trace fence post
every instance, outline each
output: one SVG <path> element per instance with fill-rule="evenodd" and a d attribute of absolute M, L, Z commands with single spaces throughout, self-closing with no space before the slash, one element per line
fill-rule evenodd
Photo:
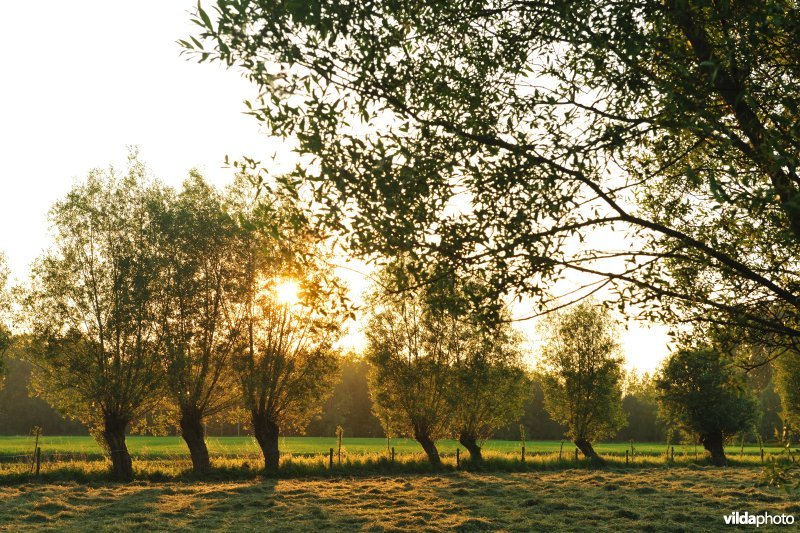
<path fill-rule="evenodd" d="M 674 463 L 674 446 L 671 446 L 670 457 L 670 461 Z"/>
<path fill-rule="evenodd" d="M 763 465 L 764 461 L 764 452 L 763 447 L 760 452 L 761 456 L 761 462 Z"/>
<path fill-rule="evenodd" d="M 578 448 L 575 448 L 575 460 L 577 463 L 578 459 L 578 455 L 579 451 Z"/>
<path fill-rule="evenodd" d="M 37 445 L 36 452 L 36 468 L 35 472 L 37 477 L 38 477 L 40 473 L 41 455 L 41 448 Z"/>
<path fill-rule="evenodd" d="M 394 463 L 395 461 L 395 449 L 393 446 L 391 449 L 391 462 Z"/>
<path fill-rule="evenodd" d="M 562 460 L 562 458 L 564 442 L 562 439 L 559 451 L 559 462 L 563 461 Z"/>
<path fill-rule="evenodd" d="M 334 451 L 333 448 L 330 448 L 329 451 L 329 468 L 332 469 L 333 465 L 333 455 Z"/>
<path fill-rule="evenodd" d="M 629 450 L 626 449 L 626 465 L 630 464 L 629 463 Z"/>
<path fill-rule="evenodd" d="M 525 446 L 522 446 L 521 451 L 521 461 L 524 463 L 526 459 L 526 451 Z"/>
<path fill-rule="evenodd" d="M 460 467 L 460 450 L 458 447 L 456 450 L 456 466 L 458 470 Z"/>

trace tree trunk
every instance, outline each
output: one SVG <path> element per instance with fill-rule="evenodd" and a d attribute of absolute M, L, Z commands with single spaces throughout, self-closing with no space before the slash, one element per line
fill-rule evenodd
<path fill-rule="evenodd" d="M 104 420 L 104 425 L 102 436 L 107 448 L 112 464 L 112 472 L 115 478 L 122 481 L 129 481 L 133 479 L 132 461 L 125 442 L 125 433 L 128 425 L 128 421 L 112 416 L 106 416 Z"/>
<path fill-rule="evenodd" d="M 481 448 L 477 443 L 476 436 L 462 432 L 459 436 L 459 442 L 467 449 L 470 454 L 470 462 L 477 463 L 483 462 Z"/>
<path fill-rule="evenodd" d="M 257 412 L 252 412 L 252 420 L 255 437 L 263 453 L 265 464 L 265 471 L 273 473 L 277 472 L 279 465 L 279 450 L 278 446 L 279 430 L 278 424 Z"/>
<path fill-rule="evenodd" d="M 205 440 L 205 434 L 201 417 L 198 411 L 186 410 L 182 413 L 180 422 L 181 434 L 189 449 L 193 466 L 194 473 L 203 473 L 210 470 L 210 462 L 208 449 Z"/>
<path fill-rule="evenodd" d="M 414 437 L 421 445 L 428 457 L 430 463 L 435 466 L 441 466 L 441 460 L 435 443 L 429 436 L 427 432 L 422 430 L 421 428 L 415 427 L 414 430 Z"/>
<path fill-rule="evenodd" d="M 712 464 L 718 466 L 727 466 L 727 461 L 724 450 L 724 441 L 721 430 L 707 435 L 701 436 L 701 442 L 706 450 L 710 453 Z"/>
<path fill-rule="evenodd" d="M 592 445 L 587 439 L 574 439 L 574 443 L 578 449 L 582 452 L 584 456 L 592 462 L 602 466 L 605 465 L 605 460 L 603 459 L 597 454 Z"/>

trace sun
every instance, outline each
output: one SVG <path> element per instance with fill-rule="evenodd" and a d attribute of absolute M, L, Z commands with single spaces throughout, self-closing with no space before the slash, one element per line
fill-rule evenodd
<path fill-rule="evenodd" d="M 297 282 L 293 280 L 284 280 L 275 287 L 276 298 L 278 303 L 284 305 L 295 305 L 299 300 L 299 286 Z"/>

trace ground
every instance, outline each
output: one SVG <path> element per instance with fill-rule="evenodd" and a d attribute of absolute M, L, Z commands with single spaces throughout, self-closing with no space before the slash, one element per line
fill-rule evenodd
<path fill-rule="evenodd" d="M 290 479 L 258 479 L 245 481 L 197 483 L 181 482 L 117 484 L 105 483 L 22 484 L 0 487 L 0 529 L 9 530 L 248 530 L 271 531 L 318 530 L 419 531 L 539 530 L 610 531 L 711 531 L 725 529 L 723 516 L 734 511 L 777 514 L 790 513 L 800 520 L 800 504 L 795 497 L 761 484 L 761 468 L 749 467 L 725 468 L 694 466 L 632 470 L 593 470 L 577 469 L 549 472 L 501 473 L 454 473 L 381 477 Z"/>

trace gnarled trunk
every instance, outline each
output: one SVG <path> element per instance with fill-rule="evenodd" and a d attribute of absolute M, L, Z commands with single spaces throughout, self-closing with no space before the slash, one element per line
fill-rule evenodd
<path fill-rule="evenodd" d="M 598 455 L 589 441 L 585 439 L 575 439 L 574 443 L 578 449 L 582 452 L 582 454 L 592 462 L 598 465 L 605 465 L 605 460 Z"/>
<path fill-rule="evenodd" d="M 263 453 L 265 464 L 265 470 L 268 472 L 277 472 L 279 465 L 279 451 L 278 447 L 279 433 L 279 427 L 277 423 L 269 419 L 264 415 L 254 411 L 251 413 L 254 432 L 255 437 Z"/>
<path fill-rule="evenodd" d="M 210 461 L 208 449 L 205 440 L 205 434 L 201 416 L 199 412 L 187 409 L 183 411 L 180 421 L 181 434 L 189 449 L 194 472 L 201 473 L 207 472 L 210 468 Z"/>
<path fill-rule="evenodd" d="M 724 450 L 724 439 L 721 431 L 717 431 L 701 436 L 701 442 L 705 449 L 710 453 L 711 459 L 711 463 L 717 466 L 727 466 L 727 461 Z"/>
<path fill-rule="evenodd" d="M 459 442 L 467 449 L 470 454 L 470 460 L 474 463 L 478 463 L 483 462 L 481 448 L 477 443 L 477 439 L 475 435 L 464 432 L 459 433 Z"/>
<path fill-rule="evenodd" d="M 112 472 L 115 478 L 124 481 L 129 481 L 133 479 L 132 461 L 126 445 L 125 435 L 128 424 L 127 420 L 111 415 L 104 416 L 104 424 L 102 436 L 107 448 L 112 464 Z"/>
<path fill-rule="evenodd" d="M 442 463 L 435 443 L 428 434 L 428 432 L 419 427 L 415 426 L 414 429 L 414 438 L 419 442 L 426 454 L 430 463 L 435 466 L 440 466 Z"/>

